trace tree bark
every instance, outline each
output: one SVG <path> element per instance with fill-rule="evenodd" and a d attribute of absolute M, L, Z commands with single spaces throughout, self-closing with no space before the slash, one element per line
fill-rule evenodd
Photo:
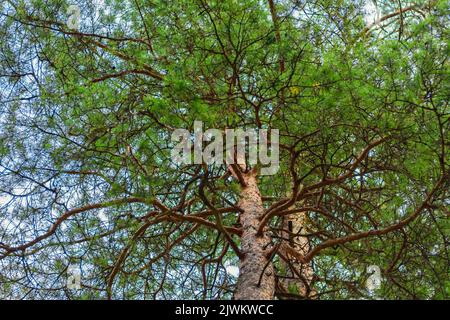
<path fill-rule="evenodd" d="M 286 270 L 286 278 L 280 280 L 281 289 L 286 292 L 297 294 L 305 298 L 314 298 L 316 292 L 311 286 L 314 274 L 311 263 L 303 264 L 294 257 L 289 254 L 284 246 L 282 246 L 280 252 L 289 261 L 282 261 Z M 310 248 L 309 240 L 305 235 L 307 234 L 306 227 L 307 216 L 305 212 L 294 213 L 284 216 L 283 229 L 283 238 L 290 240 L 285 245 L 293 248 L 302 255 L 304 256 L 309 252 Z"/>
<path fill-rule="evenodd" d="M 243 233 L 241 239 L 241 250 L 244 256 L 240 261 L 240 271 L 236 289 L 234 299 L 240 300 L 244 299 L 249 300 L 268 300 L 273 299 L 275 288 L 275 276 L 273 264 L 267 255 L 271 241 L 269 236 L 265 231 L 261 236 L 257 235 L 258 226 L 264 211 L 261 197 L 257 183 L 256 171 L 252 170 L 244 175 L 245 182 L 246 186 L 242 188 L 240 197 L 239 206 L 243 211 L 240 217 Z"/>

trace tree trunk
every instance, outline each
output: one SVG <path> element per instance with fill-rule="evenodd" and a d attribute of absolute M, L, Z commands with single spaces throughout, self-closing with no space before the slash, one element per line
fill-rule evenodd
<path fill-rule="evenodd" d="M 283 246 L 281 252 L 288 261 L 282 261 L 286 271 L 286 278 L 282 279 L 279 283 L 282 287 L 281 289 L 286 292 L 297 294 L 305 298 L 314 298 L 316 292 L 311 286 L 314 274 L 311 263 L 303 264 L 288 254 Z M 298 212 L 300 213 L 289 214 L 284 217 L 283 228 L 283 238 L 290 239 L 286 245 L 291 247 L 304 256 L 309 252 L 310 248 L 309 240 L 305 235 L 307 234 L 306 227 L 307 217 L 305 212 Z"/>
<path fill-rule="evenodd" d="M 273 265 L 267 254 L 271 240 L 269 236 L 264 231 L 262 236 L 257 235 L 258 226 L 260 222 L 260 217 L 264 214 L 264 209 L 261 197 L 257 183 L 256 172 L 252 171 L 244 175 L 246 186 L 242 189 L 240 197 L 239 205 L 243 210 L 240 216 L 243 232 L 241 239 L 241 249 L 243 256 L 240 262 L 240 271 L 236 289 L 234 299 L 267 300 L 273 299 L 275 288 L 275 275 Z"/>

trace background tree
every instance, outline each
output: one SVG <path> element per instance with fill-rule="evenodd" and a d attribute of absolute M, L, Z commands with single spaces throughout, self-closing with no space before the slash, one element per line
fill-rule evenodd
<path fill-rule="evenodd" d="M 367 13 L 369 1 L 287 0 L 154 1 L 132 0 L 79 1 L 81 17 L 79 30 L 68 28 L 68 2 L 60 0 L 5 0 L 0 5 L 0 201 L 0 296 L 4 298 L 87 298 L 168 299 L 181 298 L 318 299 L 341 298 L 448 298 L 449 132 L 448 83 L 448 1 L 378 1 L 379 16 Z M 279 129 L 280 135 L 280 170 L 273 176 L 259 176 L 260 166 L 238 166 L 178 165 L 171 157 L 171 132 L 178 127 L 193 130 L 194 120 L 202 120 L 207 128 Z M 382 287 L 374 292 L 366 290 L 367 266 L 378 265 L 382 275 Z M 82 270 L 80 291 L 66 288 L 67 267 L 77 264 Z"/>

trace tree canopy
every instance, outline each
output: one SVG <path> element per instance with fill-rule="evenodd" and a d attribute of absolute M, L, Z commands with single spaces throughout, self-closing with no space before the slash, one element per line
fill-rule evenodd
<path fill-rule="evenodd" d="M 373 298 L 396 299 L 445 299 L 449 297 L 449 123 L 448 2 L 443 0 L 386 1 L 340 0 L 190 0 L 130 0 L 78 1 L 79 25 L 74 27 L 68 0 L 4 0 L 0 5 L 0 299 L 29 299 L 229 299 L 236 295 L 238 278 L 245 277 L 245 260 L 251 253 L 242 244 L 253 227 L 246 226 L 249 212 L 243 205 L 249 175 L 258 173 L 260 166 L 231 168 L 227 165 L 179 164 L 173 161 L 171 134 L 178 127 L 193 131 L 194 121 L 202 121 L 205 128 L 279 129 L 280 169 L 273 175 L 258 175 L 250 198 L 262 204 L 255 237 L 264 235 L 264 252 L 275 283 L 269 296 L 281 299 L 346 299 Z M 68 268 L 75 265 L 81 270 L 81 287 L 75 290 L 66 288 Z M 375 291 L 366 288 L 369 266 L 378 266 L 382 283 Z M 302 218 L 297 231 L 285 223 L 294 216 Z"/>

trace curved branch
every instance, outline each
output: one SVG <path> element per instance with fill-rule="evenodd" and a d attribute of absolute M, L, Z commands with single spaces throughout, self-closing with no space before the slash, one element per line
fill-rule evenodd
<path fill-rule="evenodd" d="M 326 241 L 318 245 L 307 254 L 306 255 L 302 255 L 292 248 L 287 248 L 290 254 L 292 255 L 302 263 L 307 263 L 322 250 L 331 247 L 341 244 L 369 237 L 383 235 L 391 232 L 397 230 L 401 229 L 416 219 L 421 213 L 425 208 L 429 207 L 432 201 L 435 194 L 440 188 L 448 178 L 448 174 L 442 176 L 438 181 L 422 203 L 410 216 L 402 220 L 397 223 L 382 229 L 356 233 L 348 236 L 332 239 Z"/>
<path fill-rule="evenodd" d="M 128 203 L 148 203 L 148 199 L 135 197 L 133 198 L 127 198 L 119 199 L 101 203 L 92 204 L 81 207 L 67 211 L 61 216 L 57 219 L 55 223 L 51 226 L 47 232 L 26 243 L 19 246 L 13 247 L 7 245 L 1 244 L 0 247 L 6 251 L 6 253 L 0 257 L 1 260 L 9 254 L 13 252 L 24 250 L 49 237 L 53 235 L 56 231 L 59 225 L 72 216 L 79 213 L 96 209 L 104 208 L 117 205 Z"/>

